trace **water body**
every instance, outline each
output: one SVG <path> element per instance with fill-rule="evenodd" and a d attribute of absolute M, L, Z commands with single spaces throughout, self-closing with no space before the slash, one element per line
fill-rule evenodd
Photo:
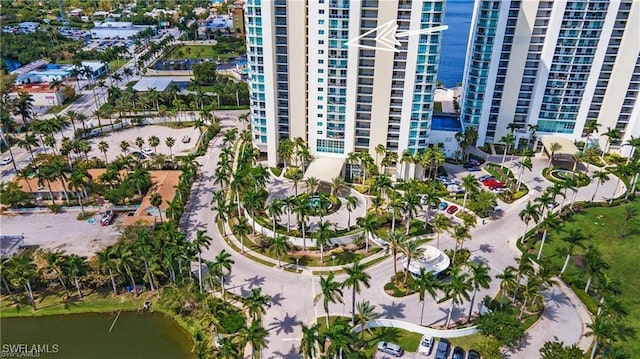
<path fill-rule="evenodd" d="M 438 75 L 438 79 L 442 81 L 447 88 L 454 87 L 458 82 L 462 82 L 466 51 L 467 44 L 472 16 L 474 0 L 447 0 L 445 10 L 444 23 L 449 26 L 449 29 L 443 32 L 443 36 Z"/>
<path fill-rule="evenodd" d="M 92 313 L 33 317 L 11 318 L 0 318 L 0 325 L 2 329 L 2 357 L 12 357 L 4 353 L 10 348 L 6 345 L 26 344 L 31 350 L 35 344 L 44 350 L 39 358 L 91 359 L 132 358 L 140 359 L 175 358 L 191 359 L 196 357 L 191 351 L 193 343 L 188 333 L 173 320 L 159 313 L 151 313 L 121 312 L 111 332 L 109 330 L 117 314 Z M 13 345 L 13 349 L 19 349 Z"/>

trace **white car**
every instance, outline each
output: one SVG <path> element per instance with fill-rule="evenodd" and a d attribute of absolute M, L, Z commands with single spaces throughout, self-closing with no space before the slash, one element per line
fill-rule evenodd
<path fill-rule="evenodd" d="M 142 149 L 142 151 L 145 155 L 149 155 L 148 156 L 153 154 L 154 153 L 152 149 L 148 147 L 146 147 Z"/>
<path fill-rule="evenodd" d="M 6 158 L 5 158 L 0 161 L 0 165 L 4 165 L 3 166 L 11 163 L 12 162 L 12 158 L 8 157 Z"/>
<path fill-rule="evenodd" d="M 419 345 L 418 352 L 421 354 L 429 356 L 433 348 L 434 342 L 434 341 L 433 337 L 426 335 L 424 335 L 421 340 Z"/>

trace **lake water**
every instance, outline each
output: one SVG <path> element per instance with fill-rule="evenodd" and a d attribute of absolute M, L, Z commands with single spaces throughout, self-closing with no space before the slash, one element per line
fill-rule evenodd
<path fill-rule="evenodd" d="M 471 21 L 474 1 L 472 0 L 447 0 L 445 10 L 445 14 L 444 23 L 449 26 L 449 29 L 443 32 L 443 36 L 439 66 L 438 79 L 442 81 L 446 87 L 454 87 L 457 82 L 462 82 L 467 43 Z"/>
<path fill-rule="evenodd" d="M 34 317 L 8 318 L 0 318 L 0 326 L 2 330 L 2 349 L 1 357 L 12 357 L 7 354 L 8 345 L 26 344 L 30 348 L 38 344 L 43 351 L 39 358 L 77 359 L 86 358 L 98 359 L 125 358 L 148 359 L 167 358 L 196 358 L 191 351 L 193 345 L 190 335 L 173 320 L 159 313 L 151 313 L 121 312 L 111 332 L 109 330 L 115 319 L 117 314 L 90 313 Z"/>

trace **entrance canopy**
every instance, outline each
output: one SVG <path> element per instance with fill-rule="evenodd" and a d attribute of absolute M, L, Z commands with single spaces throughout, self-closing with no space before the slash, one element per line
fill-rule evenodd
<path fill-rule="evenodd" d="M 306 170 L 304 178 L 315 177 L 323 181 L 329 182 L 335 177 L 340 176 L 344 163 L 344 159 L 336 158 L 316 157 L 310 164 Z"/>
<path fill-rule="evenodd" d="M 540 139 L 548 155 L 551 155 L 552 152 L 551 147 L 553 143 L 558 143 L 561 147 L 561 149 L 554 151 L 554 160 L 565 161 L 573 161 L 575 154 L 579 151 L 573 141 L 567 138 L 558 136 L 545 136 Z"/>

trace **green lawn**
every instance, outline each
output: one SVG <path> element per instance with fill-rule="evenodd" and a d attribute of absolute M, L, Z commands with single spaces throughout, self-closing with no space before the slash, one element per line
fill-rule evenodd
<path fill-rule="evenodd" d="M 187 59 L 192 59 L 205 58 L 216 59 L 220 58 L 221 61 L 226 61 L 230 57 L 235 57 L 240 55 L 237 53 L 222 53 L 218 51 L 215 46 L 211 45 L 180 45 L 182 46 L 177 46 L 170 51 L 165 57 L 166 60 Z"/>
<path fill-rule="evenodd" d="M 392 328 L 385 327 L 372 329 L 371 334 L 367 331 L 364 332 L 363 337 L 367 342 L 367 347 L 365 351 L 368 357 L 373 357 L 377 351 L 377 345 L 379 341 L 392 342 L 398 344 L 407 352 L 417 352 L 418 346 L 422 335 L 397 328 Z"/>
<path fill-rule="evenodd" d="M 119 69 L 125 64 L 129 61 L 126 59 L 114 59 L 116 60 L 109 61 L 108 64 L 109 69 L 110 73 L 113 73 Z"/>
<path fill-rule="evenodd" d="M 563 229 L 579 229 L 583 235 L 590 237 L 585 245 L 593 244 L 602 254 L 603 259 L 609 264 L 610 268 L 606 271 L 612 278 L 620 283 L 621 294 L 616 296 L 630 312 L 623 321 L 640 333 L 640 287 L 633 278 L 638 278 L 637 267 L 640 257 L 640 222 L 638 218 L 632 219 L 628 225 L 626 236 L 621 239 L 620 235 L 625 221 L 625 206 L 603 207 L 585 209 L 583 213 L 572 216 L 563 223 Z M 556 268 L 561 268 L 564 260 L 556 253 L 556 249 L 563 246 L 561 239 L 565 234 L 561 231 L 549 233 L 549 237 L 543 251 L 543 258 L 550 259 Z M 570 261 L 569 267 L 562 278 L 571 283 L 579 296 L 589 299 L 582 291 L 588 277 L 575 265 L 574 261 Z M 640 357 L 640 341 L 632 339 L 622 345 L 630 356 L 636 358 Z M 640 200 L 636 200 L 632 205 L 640 211 Z M 592 309 L 596 307 L 595 300 L 588 304 Z M 584 253 L 584 249 L 577 249 L 578 254 Z M 539 247 L 539 242 L 534 247 L 536 253 Z"/>

